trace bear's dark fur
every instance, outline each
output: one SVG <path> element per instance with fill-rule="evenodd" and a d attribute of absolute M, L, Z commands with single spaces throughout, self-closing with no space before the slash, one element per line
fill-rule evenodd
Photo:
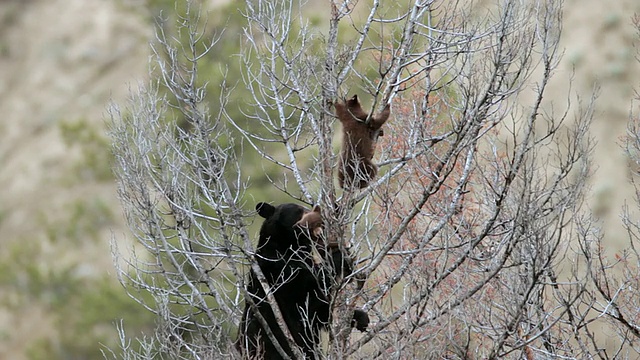
<path fill-rule="evenodd" d="M 326 295 L 327 283 L 332 280 L 322 278 L 314 265 L 311 253 L 315 244 L 307 232 L 303 231 L 298 223 L 309 211 L 297 204 L 283 204 L 276 207 L 262 202 L 256 205 L 257 213 L 265 219 L 260 230 L 260 237 L 256 254 L 257 262 L 267 281 L 294 341 L 301 349 L 306 359 L 316 359 L 316 352 L 319 341 L 319 331 L 328 326 L 331 314 L 330 302 Z M 281 359 L 282 357 L 268 336 L 247 302 L 240 328 L 240 347 L 247 358 Z M 251 270 L 248 281 L 248 292 L 260 313 L 265 319 L 278 343 L 290 357 L 294 358 L 294 354 L 277 322 L 273 311 L 256 274 Z M 367 314 L 361 310 L 356 310 L 353 316 L 352 325 L 363 332 L 367 328 L 369 321 Z"/>
<path fill-rule="evenodd" d="M 390 115 L 390 108 L 388 104 L 378 116 L 372 116 L 368 124 L 366 122 L 369 115 L 362 109 L 356 94 L 352 98 L 335 104 L 336 114 L 342 125 L 343 131 L 343 144 L 338 171 L 339 182 L 342 189 L 351 189 L 352 187 L 365 188 L 377 174 L 377 167 L 372 161 L 378 136 L 382 136 L 382 127 Z"/>

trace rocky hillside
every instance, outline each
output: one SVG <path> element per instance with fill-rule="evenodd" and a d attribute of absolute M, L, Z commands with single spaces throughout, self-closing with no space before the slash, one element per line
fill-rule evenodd
<path fill-rule="evenodd" d="M 52 279 L 66 274 L 62 281 L 105 276 L 113 268 L 109 247 L 112 232 L 121 237 L 124 227 L 110 171 L 108 142 L 103 130 L 106 104 L 111 100 L 120 101 L 126 97 L 129 84 L 144 80 L 147 67 L 148 43 L 152 34 L 147 15 L 140 9 L 121 1 L 77 0 L 17 1 L 0 2 L 0 122 L 0 232 L 2 236 L 0 259 L 4 273 L 2 277 L 2 294 L 9 294 L 0 307 L 0 358 L 20 359 L 28 353 L 36 357 L 29 344 L 49 336 L 57 328 L 56 319 L 48 314 L 60 308 L 53 303 L 67 298 L 60 295 L 60 288 L 43 289 L 38 280 L 52 286 Z"/>
<path fill-rule="evenodd" d="M 621 137 L 625 135 L 629 113 L 636 90 L 640 90 L 640 66 L 638 46 L 640 37 L 632 25 L 631 18 L 635 14 L 640 14 L 640 2 L 632 0 L 596 1 L 565 0 L 564 34 L 561 46 L 566 49 L 562 65 L 562 72 L 558 74 L 552 94 L 559 94 L 567 88 L 569 79 L 574 78 L 573 90 L 582 97 L 588 97 L 596 83 L 600 85 L 600 96 L 597 101 L 596 110 L 592 131 L 597 143 L 594 151 L 595 175 L 592 181 L 592 196 L 589 202 L 595 213 L 603 219 L 605 232 L 612 252 L 626 246 L 626 234 L 622 231 L 619 216 L 623 205 L 634 198 L 633 190 L 628 182 L 629 176 L 627 159 L 623 151 Z M 639 107 L 636 101 L 634 113 L 638 113 Z"/>
<path fill-rule="evenodd" d="M 3 173 L 0 178 L 2 215 L 1 230 L 5 239 L 23 238 L 32 241 L 45 236 L 41 231 L 43 222 L 58 223 L 66 216 L 65 206 L 79 199 L 86 200 L 93 196 L 101 196 L 110 208 L 113 197 L 113 185 L 111 181 L 101 181 L 110 168 L 109 164 L 88 163 L 90 170 L 79 167 L 87 155 L 78 145 L 102 146 L 107 143 L 83 144 L 90 140 L 100 141 L 103 134 L 99 131 L 96 139 L 84 139 L 92 126 L 102 129 L 106 104 L 112 99 L 119 102 L 127 95 L 128 84 L 144 79 L 147 63 L 147 45 L 151 32 L 143 17 L 114 2 L 94 0 L 73 0 L 69 1 L 25 1 L 3 2 L 0 9 L 2 39 L 0 45 L 0 108 L 3 115 L 1 123 L 0 159 Z"/>

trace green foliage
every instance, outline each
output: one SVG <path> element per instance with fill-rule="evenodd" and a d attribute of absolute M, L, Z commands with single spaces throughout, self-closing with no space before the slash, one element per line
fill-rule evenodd
<path fill-rule="evenodd" d="M 32 313 L 34 308 L 41 309 L 48 317 L 41 322 L 52 325 L 54 332 L 43 337 L 34 339 L 28 344 L 25 353 L 29 359 L 98 359 L 103 357 L 100 352 L 101 344 L 115 347 L 117 339 L 114 323 L 126 317 L 125 328 L 130 333 L 135 334 L 153 328 L 155 316 L 142 308 L 123 291 L 120 285 L 107 276 L 88 276 L 84 269 L 92 266 L 69 258 L 59 262 L 54 251 L 61 251 L 56 245 L 62 240 L 73 239 L 75 245 L 88 238 L 97 238 L 97 232 L 112 221 L 113 216 L 106 204 L 98 199 L 78 200 L 67 205 L 63 213 L 69 216 L 61 221 L 48 220 L 44 212 L 38 216 L 48 229 L 49 237 L 44 239 L 37 237 L 25 237 L 19 241 L 7 242 L 0 258 L 0 280 L 1 288 L 0 304 L 11 313 L 28 315 Z M 10 333 L 0 334 L 10 338 Z"/>
<path fill-rule="evenodd" d="M 14 242 L 7 244 L 3 252 L 0 262 L 0 282 L 3 286 L 5 296 L 1 298 L 3 305 L 9 308 L 19 306 L 28 301 L 39 300 L 45 288 L 49 289 L 56 290 L 55 283 L 41 267 L 45 266 L 38 261 L 34 261 L 41 254 L 41 245 L 36 241 L 26 239 L 27 241 Z"/>
<path fill-rule="evenodd" d="M 48 359 L 102 359 L 101 346 L 117 348 L 117 339 L 114 333 L 114 324 L 119 322 L 121 318 L 126 318 L 125 329 L 128 333 L 152 332 L 155 316 L 150 312 L 141 310 L 139 305 L 126 294 L 119 285 L 107 278 L 92 280 L 83 280 L 75 279 L 67 273 L 63 275 L 67 289 L 64 293 L 49 304 L 51 313 L 55 314 L 54 325 L 57 330 L 57 337 L 38 339 L 27 350 L 28 357 L 33 360 Z"/>
<path fill-rule="evenodd" d="M 6 219 L 7 215 L 7 211 L 0 203 L 0 225 Z"/>
<path fill-rule="evenodd" d="M 112 157 L 109 140 L 104 134 L 102 130 L 85 119 L 78 119 L 74 121 L 59 121 L 59 129 L 64 142 L 68 147 L 76 147 L 81 149 L 82 157 L 73 165 L 72 183 L 94 181 L 113 181 L 113 175 L 111 171 Z"/>
<path fill-rule="evenodd" d="M 12 312 L 19 313 L 29 313 L 29 309 L 36 307 L 44 308 L 45 312 L 51 316 L 55 333 L 48 337 L 35 339 L 28 346 L 26 353 L 29 359 L 97 359 L 102 357 L 100 350 L 101 344 L 115 347 L 117 338 L 114 330 L 114 323 L 123 318 L 127 319 L 124 325 L 128 332 L 135 333 L 151 329 L 154 325 L 154 315 L 147 311 L 141 311 L 140 306 L 123 291 L 120 285 L 108 277 L 93 278 L 81 277 L 81 268 L 77 265 L 55 267 L 40 260 L 45 256 L 41 243 L 32 239 L 9 245 L 0 260 L 0 283 L 2 283 L 2 305 Z"/>
<path fill-rule="evenodd" d="M 113 225 L 115 220 L 113 211 L 105 201 L 97 196 L 93 198 L 79 198 L 72 202 L 65 204 L 61 212 L 63 219 L 53 218 L 47 214 L 45 210 L 41 210 L 38 217 L 45 228 L 48 238 L 54 243 L 61 241 L 69 241 L 74 244 L 77 245 L 90 240 L 98 241 L 101 229 Z"/>

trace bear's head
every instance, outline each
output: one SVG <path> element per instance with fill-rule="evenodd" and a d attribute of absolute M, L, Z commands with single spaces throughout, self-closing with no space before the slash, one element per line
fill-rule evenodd
<path fill-rule="evenodd" d="M 315 241 L 319 239 L 322 234 L 323 230 L 323 225 L 320 206 L 316 205 L 311 212 L 304 213 L 302 217 L 295 225 L 300 228 L 304 231 Z"/>
<path fill-rule="evenodd" d="M 259 215 L 265 219 L 260 230 L 260 239 L 258 244 L 260 248 L 266 247 L 270 248 L 283 250 L 293 248 L 311 247 L 312 241 L 310 234 L 302 230 L 298 224 L 306 214 L 310 213 L 309 210 L 299 205 L 291 203 L 287 203 L 275 206 L 260 201 L 256 206 L 256 210 Z"/>
<path fill-rule="evenodd" d="M 292 228 L 302 217 L 305 212 L 309 212 L 305 208 L 299 205 L 290 203 L 283 204 L 276 206 L 263 202 L 261 202 L 256 205 L 256 210 L 259 215 L 265 219 L 263 226 L 268 223 L 272 223 L 289 228 Z"/>
<path fill-rule="evenodd" d="M 379 137 L 384 136 L 384 132 L 381 128 L 383 124 L 387 121 L 390 115 L 390 106 L 388 103 L 381 113 L 376 116 L 373 116 L 368 126 L 370 133 L 371 140 L 375 140 Z M 346 100 L 345 104 L 340 106 L 345 106 L 349 114 L 357 121 L 363 123 L 365 123 L 370 115 L 363 110 L 358 98 L 355 94 L 351 99 Z"/>

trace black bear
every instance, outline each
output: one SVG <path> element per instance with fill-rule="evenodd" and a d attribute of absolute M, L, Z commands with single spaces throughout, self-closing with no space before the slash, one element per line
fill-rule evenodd
<path fill-rule="evenodd" d="M 330 300 L 327 296 L 326 288 L 328 279 L 324 279 L 319 275 L 311 254 L 315 245 L 308 232 L 296 224 L 310 211 L 296 204 L 283 204 L 276 206 L 261 202 L 256 207 L 258 214 L 265 219 L 261 227 L 259 241 L 255 256 L 281 312 L 284 321 L 297 346 L 301 349 L 306 359 L 316 359 L 316 353 L 319 342 L 320 329 L 328 327 L 331 315 Z M 252 359 L 282 359 L 281 355 L 266 333 L 248 302 L 240 326 L 239 345 L 245 356 Z M 252 270 L 249 275 L 247 290 L 277 342 L 287 355 L 293 359 L 295 356 L 276 320 L 274 313 L 256 274 Z M 361 310 L 355 310 L 352 323 L 360 331 L 365 331 L 369 322 L 367 314 Z"/>
<path fill-rule="evenodd" d="M 335 104 L 336 115 L 342 124 L 343 132 L 343 144 L 338 171 L 339 182 L 342 189 L 351 189 L 352 187 L 365 188 L 377 174 L 377 167 L 372 161 L 378 136 L 382 136 L 382 127 L 390 115 L 390 108 L 388 104 L 378 116 L 372 116 L 368 125 L 366 121 L 369 116 L 362 108 L 356 94 L 346 101 L 340 101 Z"/>

